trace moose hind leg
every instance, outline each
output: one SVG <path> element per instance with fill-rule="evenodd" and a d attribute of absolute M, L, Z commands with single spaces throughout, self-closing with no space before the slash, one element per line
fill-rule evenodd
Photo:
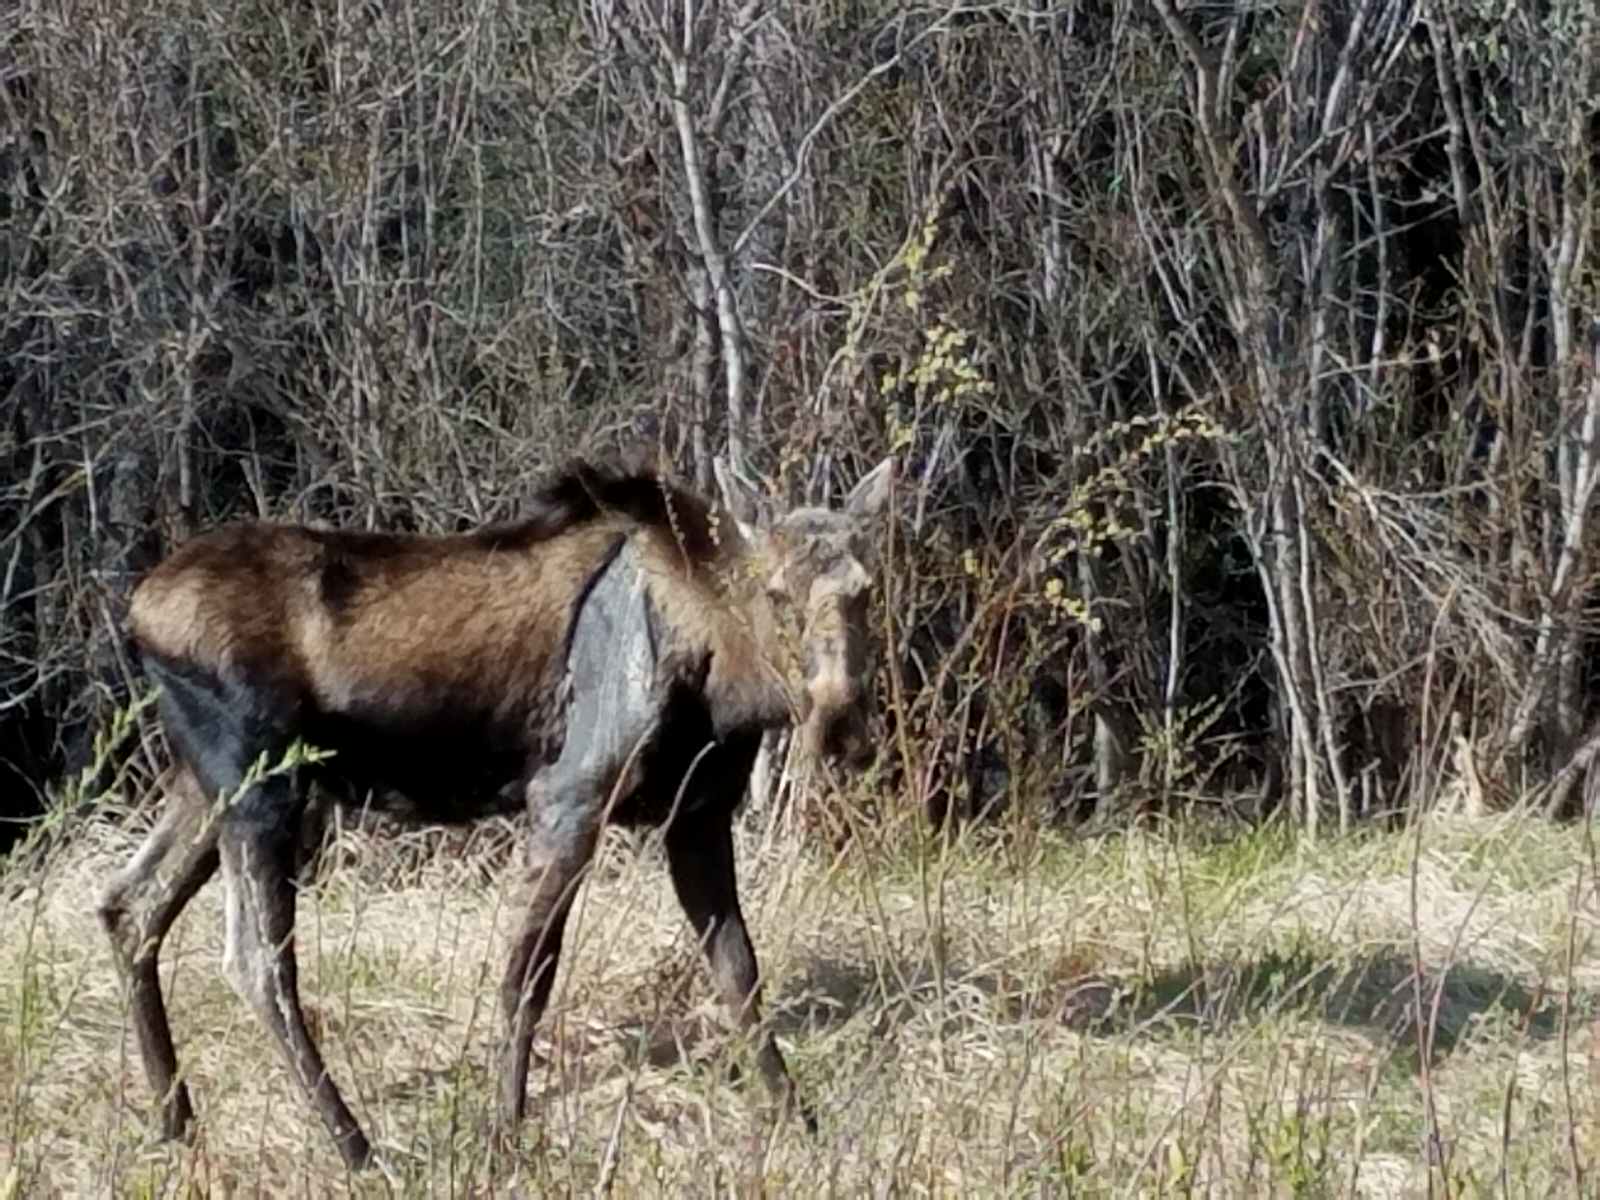
<path fill-rule="evenodd" d="M 204 803 L 194 786 L 192 776 L 182 768 L 173 768 L 161 781 L 164 802 L 160 816 L 133 856 L 102 889 L 97 914 L 111 945 L 119 970 L 128 973 L 138 949 L 141 922 L 129 910 L 148 889 L 159 885 L 158 873 L 189 825 L 198 825 Z"/>
<path fill-rule="evenodd" d="M 217 870 L 216 828 L 195 778 L 185 766 L 177 766 L 166 777 L 166 803 L 160 818 L 130 862 L 114 876 L 103 892 L 97 913 L 130 991 L 130 1015 L 146 1075 L 163 1111 L 162 1128 L 165 1137 L 182 1138 L 193 1120 L 193 1108 L 187 1088 L 178 1075 L 176 1053 L 159 980 L 159 951 L 165 936 L 185 906 Z M 157 874 L 177 852 L 177 866 L 163 883 Z"/>
<path fill-rule="evenodd" d="M 226 944 L 223 967 L 229 981 L 278 1041 L 295 1074 L 334 1139 L 349 1169 L 359 1170 L 370 1162 L 370 1145 L 327 1070 L 321 1054 L 306 1025 L 299 998 L 294 940 L 295 893 L 292 881 L 296 853 L 298 801 L 288 780 L 280 776 L 260 782 L 245 802 L 233 806 L 224 822 L 220 849 L 225 889 Z"/>
<path fill-rule="evenodd" d="M 760 990 L 758 965 L 738 900 L 731 825 L 725 812 L 700 819 L 679 818 L 668 828 L 665 839 L 671 876 L 680 902 L 705 953 L 716 986 L 739 1031 L 747 1031 L 760 1023 Z M 799 1100 L 784 1058 L 770 1030 L 763 1030 L 757 1048 L 757 1064 L 766 1086 L 785 1110 L 798 1110 L 809 1132 L 816 1132 L 815 1118 Z"/>

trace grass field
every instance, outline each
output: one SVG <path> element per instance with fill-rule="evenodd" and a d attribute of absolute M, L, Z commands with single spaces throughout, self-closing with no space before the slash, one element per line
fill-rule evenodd
<path fill-rule="evenodd" d="M 1600 986 L 1590 848 L 1584 832 L 1505 817 L 1303 845 L 1281 830 L 1161 828 L 949 844 L 913 830 L 858 841 L 837 857 L 750 816 L 739 829 L 745 903 L 767 981 L 769 1015 L 822 1125 L 814 1140 L 795 1123 L 771 1125 L 760 1086 L 737 1082 L 740 1047 L 730 1044 L 654 845 L 613 837 L 581 897 L 552 1008 L 535 1045 L 533 1117 L 516 1159 L 490 1165 L 484 1133 L 494 1092 L 495 998 L 511 892 L 491 837 L 465 850 L 418 854 L 417 842 L 367 842 L 333 864 L 300 903 L 301 986 L 332 1069 L 382 1151 L 386 1172 L 351 1180 L 263 1031 L 220 976 L 219 888 L 203 891 L 169 939 L 163 965 L 177 1041 L 201 1116 L 193 1145 L 165 1145 L 151 1136 L 150 1095 L 125 1023 L 125 997 L 92 912 L 99 885 L 136 845 L 140 822 L 80 821 L 0 874 L 0 1196 L 410 1195 L 1287 1196 L 1592 1195 L 1597 1097 L 1589 1059 Z"/>

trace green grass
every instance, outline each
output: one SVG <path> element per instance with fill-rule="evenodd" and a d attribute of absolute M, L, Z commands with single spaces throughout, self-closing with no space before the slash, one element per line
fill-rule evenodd
<path fill-rule="evenodd" d="M 745 905 L 768 982 L 768 1014 L 823 1125 L 818 1138 L 767 1121 L 760 1087 L 738 1081 L 748 1048 L 731 1043 L 655 851 L 612 839 L 580 899 L 553 1005 L 536 1042 L 531 1119 L 516 1157 L 492 1175 L 484 1136 L 495 1092 L 496 994 L 515 878 L 500 843 L 396 844 L 354 835 L 300 904 L 303 997 L 333 1071 L 381 1149 L 391 1174 L 354 1182 L 360 1195 L 591 1194 L 722 1195 L 1425 1196 L 1577 1195 L 1590 1186 L 1597 1099 L 1589 1059 L 1600 981 L 1590 930 L 1594 897 L 1583 831 L 1505 819 L 1430 823 L 1423 833 L 1374 833 L 1307 846 L 1279 827 L 1229 833 L 1183 825 L 1034 839 L 1025 851 L 980 832 L 953 844 L 905 828 L 833 858 L 749 817 L 740 831 Z M 0 1196 L 326 1195 L 348 1186 L 336 1154 L 262 1031 L 220 977 L 220 912 L 214 886 L 200 895 L 169 938 L 163 968 L 180 1055 L 201 1113 L 193 1145 L 165 1145 L 152 1135 L 151 1098 L 125 1024 L 125 998 L 92 912 L 100 882 L 134 849 L 138 830 L 91 818 L 15 862 L 0 883 Z"/>

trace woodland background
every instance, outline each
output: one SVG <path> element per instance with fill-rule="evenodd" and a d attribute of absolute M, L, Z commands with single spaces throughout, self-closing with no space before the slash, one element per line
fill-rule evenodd
<path fill-rule="evenodd" d="M 445 531 L 504 516 L 565 456 L 643 443 L 703 488 L 721 450 L 793 500 L 825 500 L 891 450 L 902 466 L 883 579 L 885 794 L 938 818 L 1041 822 L 1197 805 L 1283 811 L 1313 832 L 1454 803 L 1579 812 L 1597 751 L 1593 493 L 1600 471 L 1596 315 L 1597 19 L 1587 0 L 894 4 L 860 0 L 671 5 L 620 0 L 9 0 L 0 7 L 0 816 L 39 812 L 49 784 L 86 766 L 107 716 L 144 687 L 117 631 L 129 587 L 176 539 L 229 517 L 260 516 Z"/>

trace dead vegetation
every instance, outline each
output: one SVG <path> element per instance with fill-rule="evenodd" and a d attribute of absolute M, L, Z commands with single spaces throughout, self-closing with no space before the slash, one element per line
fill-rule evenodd
<path fill-rule="evenodd" d="M 203 892 L 174 930 L 165 962 L 183 1063 L 201 1101 L 193 1145 L 156 1142 L 119 985 L 82 898 L 128 853 L 138 832 L 98 818 L 5 879 L 0 948 L 0 1195 L 323 1195 L 352 1186 L 372 1194 L 661 1194 L 1375 1196 L 1510 1194 L 1579 1196 L 1595 1149 L 1589 1023 L 1600 1009 L 1600 967 L 1591 951 L 1593 874 L 1583 832 L 1489 819 L 1323 844 L 1311 852 L 1276 826 L 1243 837 L 1207 838 L 1202 831 L 1126 830 L 1070 841 L 1045 836 L 1018 862 L 1015 846 L 904 834 L 893 857 L 854 844 L 834 860 L 749 813 L 738 831 L 750 924 L 764 951 L 772 1023 L 822 1121 L 815 1140 L 793 1125 L 770 1127 L 734 1077 L 750 1047 L 733 1048 L 653 841 L 612 835 L 575 909 L 571 945 L 535 1049 L 530 1121 L 516 1160 L 491 1174 L 485 1137 L 493 1107 L 494 983 L 511 922 L 502 870 L 476 861 L 491 848 L 443 844 L 436 854 L 347 833 L 359 850 L 331 864 L 301 900 L 301 955 L 308 1016 L 360 1114 L 379 1130 L 386 1176 L 353 1184 L 262 1033 L 214 969 L 222 949 L 220 893 Z"/>

